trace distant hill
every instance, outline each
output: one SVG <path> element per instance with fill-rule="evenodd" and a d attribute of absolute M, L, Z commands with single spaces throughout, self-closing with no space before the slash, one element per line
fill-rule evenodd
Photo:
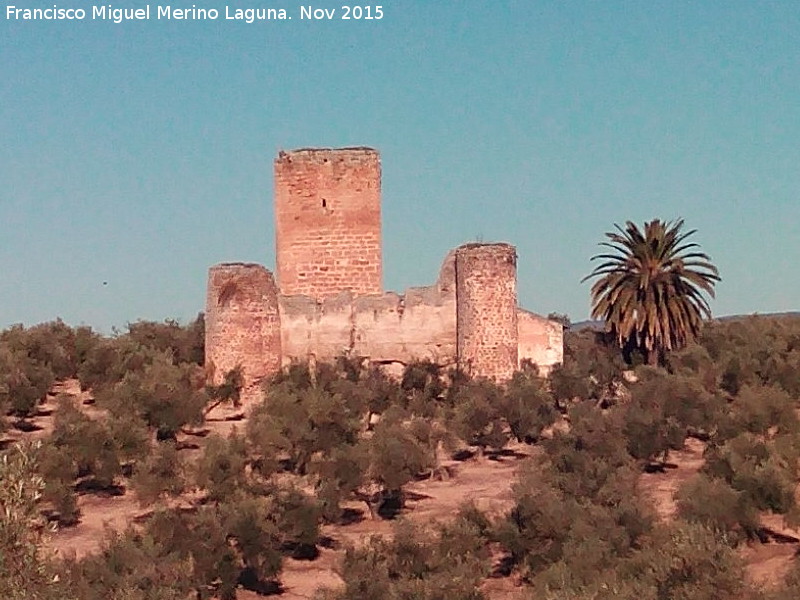
<path fill-rule="evenodd" d="M 597 320 L 584 320 L 576 323 L 572 323 L 569 330 L 575 331 L 579 331 L 585 329 L 594 329 L 599 330 L 603 328 L 604 322 Z"/>
<path fill-rule="evenodd" d="M 727 315 L 714 318 L 717 321 L 728 321 L 744 319 L 754 316 L 773 318 L 793 317 L 800 318 L 800 311 L 786 311 L 788 312 L 766 313 L 756 313 L 744 315 Z M 571 324 L 570 330 L 575 331 L 579 331 L 585 329 L 590 329 L 601 330 L 604 325 L 604 321 L 594 320 L 585 320 Z"/>

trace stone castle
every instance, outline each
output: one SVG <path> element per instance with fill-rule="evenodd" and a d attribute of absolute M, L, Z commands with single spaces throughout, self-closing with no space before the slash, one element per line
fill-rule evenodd
<path fill-rule="evenodd" d="M 563 359 L 563 334 L 561 324 L 517 307 L 515 247 L 504 243 L 473 243 L 460 246 L 446 256 L 435 285 L 407 289 L 403 295 L 382 290 L 381 213 L 381 169 L 379 153 L 369 148 L 337 149 L 303 149 L 280 153 L 274 162 L 277 278 L 260 264 L 224 263 L 210 267 L 206 303 L 206 360 L 213 383 L 220 383 L 227 371 L 242 366 L 246 398 L 257 392 L 260 381 L 294 360 L 328 360 L 343 354 L 361 357 L 382 365 L 404 365 L 416 359 L 426 359 L 443 366 L 458 366 L 472 375 L 506 381 L 526 358 L 546 371 Z"/>

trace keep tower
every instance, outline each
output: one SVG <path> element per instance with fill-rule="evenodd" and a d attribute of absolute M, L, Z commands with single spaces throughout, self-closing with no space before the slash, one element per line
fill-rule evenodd
<path fill-rule="evenodd" d="M 277 279 L 280 293 L 284 295 L 305 295 L 321 300 L 348 289 L 355 295 L 382 294 L 381 201 L 381 168 L 379 153 L 369 147 L 333 149 L 304 149 L 280 152 L 274 164 Z"/>

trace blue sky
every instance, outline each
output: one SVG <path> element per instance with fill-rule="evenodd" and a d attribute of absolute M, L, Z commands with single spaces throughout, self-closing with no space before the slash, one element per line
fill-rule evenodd
<path fill-rule="evenodd" d="M 231 2 L 230 7 L 285 7 L 293 20 L 247 24 L 233 21 L 28 22 L 6 20 L 4 2 L 0 29 L 0 327 L 61 317 L 70 324 L 84 323 L 106 331 L 138 319 L 192 318 L 203 308 L 207 267 L 221 261 L 255 261 L 273 268 L 272 161 L 278 150 L 309 146 L 370 145 L 381 151 L 383 164 L 384 286 L 392 291 L 433 282 L 447 250 L 465 241 L 508 241 L 518 246 L 520 304 L 539 313 L 562 312 L 579 321 L 589 314 L 589 258 L 616 221 L 684 217 L 723 275 L 711 308 L 718 315 L 800 309 L 800 198 L 800 8 L 796 2 L 597 2 L 384 0 L 382 21 L 300 21 L 298 1 Z M 196 7 L 224 9 L 224 2 L 195 0 Z M 18 7 L 49 7 L 54 3 L 18 1 Z M 92 7 L 86 0 L 73 0 L 58 7 Z M 313 7 L 339 8 L 343 2 L 312 2 Z M 147 1 L 113 3 L 115 7 L 143 7 Z"/>

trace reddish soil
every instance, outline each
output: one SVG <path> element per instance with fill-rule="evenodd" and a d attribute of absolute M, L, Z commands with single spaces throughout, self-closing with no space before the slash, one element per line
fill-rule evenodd
<path fill-rule="evenodd" d="M 423 480 L 408 485 L 409 501 L 403 515 L 416 523 L 430 523 L 450 518 L 464 502 L 474 501 L 478 507 L 499 515 L 511 506 L 511 486 L 521 463 L 531 454 L 531 448 L 521 445 L 499 458 L 473 458 L 462 462 L 450 461 L 443 463 L 452 474 L 448 480 Z M 391 534 L 392 522 L 369 518 L 368 512 L 366 518 L 348 525 L 323 527 L 323 534 L 332 540 L 332 548 L 322 548 L 319 557 L 312 561 L 287 559 L 281 579 L 284 591 L 280 598 L 295 600 L 311 598 L 318 587 L 332 587 L 340 584 L 336 569 L 344 546 L 361 541 L 374 534 Z M 148 511 L 139 505 L 133 493 L 115 497 L 83 495 L 78 499 L 82 515 L 79 525 L 59 531 L 51 538 L 50 547 L 59 554 L 80 556 L 98 549 L 107 530 L 121 530 Z M 778 516 L 764 516 L 764 525 L 777 534 L 767 543 L 752 543 L 744 546 L 741 552 L 747 563 L 748 578 L 754 583 L 771 587 L 780 581 L 800 547 L 800 531 L 787 528 Z M 645 497 L 651 500 L 658 516 L 665 519 L 673 518 L 676 511 L 673 495 L 680 485 L 702 467 L 704 444 L 690 438 L 683 450 L 670 453 L 668 466 L 662 473 L 642 474 L 641 485 Z M 484 588 L 491 600 L 516 600 L 524 597 L 524 590 L 513 577 L 487 579 Z M 53 396 L 49 396 L 39 416 L 32 421 L 42 429 L 28 433 L 13 430 L 6 435 L 6 440 L 41 438 L 52 429 Z M 244 423 L 234 411 L 220 408 L 213 411 L 204 429 L 225 435 L 234 427 L 243 427 Z M 60 385 L 58 391 L 73 394 L 84 402 L 89 397 L 78 390 L 75 381 Z M 185 435 L 183 440 L 202 446 L 204 435 Z M 238 596 L 244 600 L 253 600 L 261 596 L 243 590 Z M 100 411 L 89 405 L 84 405 L 89 415 L 100 416 Z M 352 504 L 352 508 L 363 511 L 364 505 Z M 198 453 L 198 449 L 188 449 L 183 452 Z"/>
<path fill-rule="evenodd" d="M 781 515 L 764 514 L 761 518 L 761 523 L 771 534 L 767 543 L 752 542 L 743 545 L 740 551 L 747 568 L 746 574 L 749 582 L 757 586 L 770 587 L 778 585 L 783 579 L 790 568 L 795 555 L 800 551 L 800 530 L 787 527 Z M 705 444 L 690 437 L 682 450 L 670 452 L 667 469 L 662 473 L 643 474 L 640 481 L 643 494 L 652 501 L 657 514 L 664 519 L 674 518 L 677 511 L 674 495 L 680 486 L 700 470 L 704 462 L 703 455 Z"/>

